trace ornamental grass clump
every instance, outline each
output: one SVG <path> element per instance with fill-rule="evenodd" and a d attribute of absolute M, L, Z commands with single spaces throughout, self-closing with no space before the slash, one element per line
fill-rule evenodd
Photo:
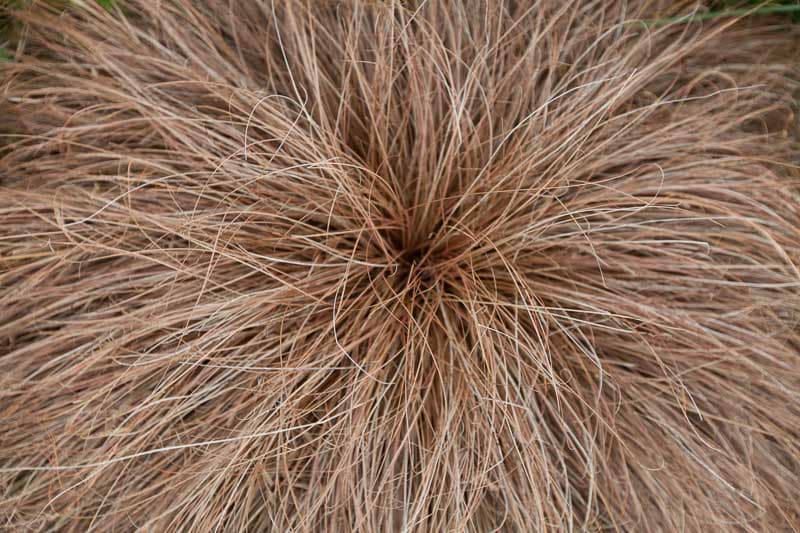
<path fill-rule="evenodd" d="M 780 18 L 724 18 L 651 24 L 693 11 L 691 2 L 602 0 L 256 1 L 125 0 L 106 5 L 76 0 L 68 6 L 40 1 L 6 8 L 13 27 L 0 71 L 0 510 L 1 525 L 15 531 L 776 531 L 800 528 L 800 182 L 794 95 L 798 87 L 798 30 Z"/>

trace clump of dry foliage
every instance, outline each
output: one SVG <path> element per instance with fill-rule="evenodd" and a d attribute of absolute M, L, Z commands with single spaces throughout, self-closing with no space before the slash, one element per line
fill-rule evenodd
<path fill-rule="evenodd" d="M 65 7 L 42 1 L 7 9 L 15 24 L 10 61 L 0 66 L 0 444 L 0 525 L 14 530 L 297 531 L 771 531 L 800 527 L 800 185 L 792 94 L 797 88 L 797 31 L 775 19 L 649 25 L 640 21 L 687 12 L 692 3 L 609 0 L 448 0 L 124 1 L 107 9 L 84 0 Z"/>

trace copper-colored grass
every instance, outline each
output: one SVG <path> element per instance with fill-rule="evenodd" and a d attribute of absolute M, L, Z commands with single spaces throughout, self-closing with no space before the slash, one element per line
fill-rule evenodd
<path fill-rule="evenodd" d="M 800 191 L 792 95 L 797 88 L 797 30 L 777 19 L 717 20 L 656 26 L 637 22 L 689 12 L 695 4 L 614 0 L 244 1 L 120 0 L 108 11 L 89 0 L 67 6 L 38 1 L 12 9 L 11 61 L 0 67 L 0 456 L 0 526 L 13 531 L 597 531 L 780 531 L 800 528 Z"/>

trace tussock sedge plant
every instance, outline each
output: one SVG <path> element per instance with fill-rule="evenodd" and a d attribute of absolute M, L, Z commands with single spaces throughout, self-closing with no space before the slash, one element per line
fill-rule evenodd
<path fill-rule="evenodd" d="M 786 531 L 800 527 L 800 178 L 797 165 L 797 27 L 781 16 L 684 19 L 705 9 L 691 2 L 602 0 L 252 1 L 131 0 L 102 4 L 85 2 L 19 2 L 6 8 L 8 59 L 0 68 L 0 514 L 2 526 L 14 531 Z"/>

